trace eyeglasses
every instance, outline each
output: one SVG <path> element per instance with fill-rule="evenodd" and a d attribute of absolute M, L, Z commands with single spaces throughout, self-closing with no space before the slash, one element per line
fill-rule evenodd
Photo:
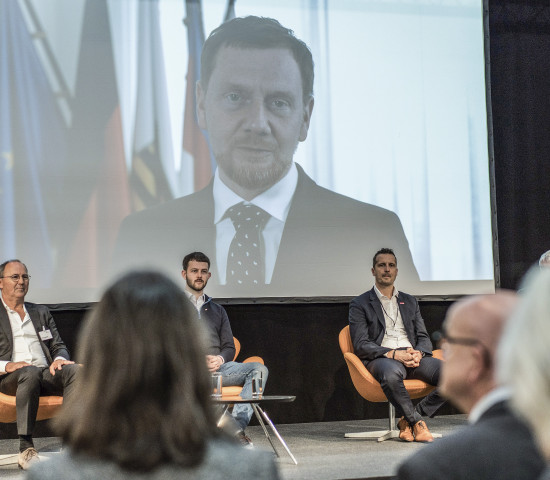
<path fill-rule="evenodd" d="M 472 338 L 464 337 L 456 337 L 450 336 L 444 332 L 441 339 L 441 348 L 443 349 L 443 353 L 445 354 L 446 344 L 457 345 L 470 346 L 474 347 L 477 346 L 481 347 L 483 354 L 483 359 L 486 366 L 489 368 L 492 362 L 491 357 L 489 350 L 480 340 Z"/>
<path fill-rule="evenodd" d="M 10 278 L 12 281 L 17 282 L 21 279 L 25 282 L 30 280 L 31 276 L 26 274 L 21 275 L 15 274 L 10 276 L 6 276 L 0 277 L 1 278 Z"/>

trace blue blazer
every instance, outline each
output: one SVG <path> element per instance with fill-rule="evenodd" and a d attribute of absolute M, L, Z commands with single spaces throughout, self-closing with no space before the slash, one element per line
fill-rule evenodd
<path fill-rule="evenodd" d="M 355 354 L 364 361 L 369 361 L 382 356 L 391 349 L 380 346 L 385 335 L 386 327 L 382 306 L 373 288 L 352 300 L 349 309 L 349 316 L 350 332 Z M 415 297 L 399 291 L 398 298 L 398 304 L 400 312 L 409 341 L 414 348 L 428 355 L 432 355 L 432 345 L 420 312 L 418 301 Z"/>

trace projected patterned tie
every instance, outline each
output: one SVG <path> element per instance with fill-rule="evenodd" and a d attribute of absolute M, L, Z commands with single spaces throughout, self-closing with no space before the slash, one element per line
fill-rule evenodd
<path fill-rule="evenodd" d="M 232 221 L 236 231 L 229 249 L 227 268 L 227 284 L 234 285 L 255 285 L 265 283 L 264 266 L 264 252 L 262 246 L 262 232 L 271 215 L 257 206 L 241 202 L 227 210 L 226 214 Z"/>

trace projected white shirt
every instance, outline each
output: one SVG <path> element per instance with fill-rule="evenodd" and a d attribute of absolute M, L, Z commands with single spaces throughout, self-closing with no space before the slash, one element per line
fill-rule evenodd
<path fill-rule="evenodd" d="M 381 303 L 386 325 L 386 331 L 381 346 L 393 349 L 407 347 L 412 347 L 407 335 L 397 302 L 399 292 L 395 287 L 391 298 L 387 297 L 380 292 L 376 286 L 374 288 L 377 296 Z"/>
<path fill-rule="evenodd" d="M 219 170 L 215 171 L 213 186 L 214 210 L 214 222 L 216 226 L 216 257 L 220 284 L 226 284 L 227 259 L 230 245 L 235 233 L 234 225 L 229 218 L 223 218 L 227 209 L 241 202 L 251 203 L 264 210 L 271 215 L 262 233 L 265 251 L 265 283 L 269 284 L 271 280 L 284 227 L 298 180 L 298 173 L 294 162 L 287 174 L 278 182 L 266 191 L 254 198 L 251 202 L 247 202 L 225 185 L 219 176 Z"/>

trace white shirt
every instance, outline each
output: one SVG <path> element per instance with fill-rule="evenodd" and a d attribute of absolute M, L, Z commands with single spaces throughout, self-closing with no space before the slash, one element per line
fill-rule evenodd
<path fill-rule="evenodd" d="M 386 325 L 385 335 L 380 346 L 393 349 L 400 348 L 412 347 L 407 335 L 398 305 L 398 290 L 394 287 L 391 299 L 382 294 L 375 285 L 374 288 L 377 296 L 381 303 Z"/>
<path fill-rule="evenodd" d="M 202 306 L 205 302 L 205 294 L 203 294 L 198 297 L 196 297 L 193 293 L 188 291 L 189 290 L 184 290 L 184 292 L 187 296 L 188 298 L 195 307 L 199 313 Z"/>
<path fill-rule="evenodd" d="M 293 163 L 287 174 L 278 182 L 267 190 L 254 198 L 251 202 L 247 202 L 223 183 L 219 176 L 219 170 L 215 171 L 213 187 L 214 209 L 214 222 L 216 226 L 216 248 L 217 268 L 219 276 L 219 283 L 226 284 L 227 259 L 231 242 L 235 234 L 235 228 L 230 218 L 222 219 L 227 209 L 241 202 L 252 204 L 262 209 L 271 215 L 263 230 L 262 234 L 265 250 L 265 284 L 270 283 L 274 270 L 279 247 L 292 199 L 298 183 L 298 172 L 295 164 Z"/>
<path fill-rule="evenodd" d="M 480 399 L 474 406 L 471 410 L 468 417 L 468 422 L 472 424 L 476 423 L 483 414 L 490 408 L 494 405 L 502 401 L 508 400 L 511 395 L 510 389 L 506 387 L 498 387 L 493 390 Z"/>
<path fill-rule="evenodd" d="M 40 367 L 47 367 L 48 363 L 45 355 L 43 351 L 34 326 L 24 305 L 25 316 L 22 322 L 17 312 L 8 307 L 2 298 L 3 305 L 6 310 L 11 326 L 13 338 L 13 349 L 11 361 L 0 361 L 0 374 L 4 374 L 7 363 L 12 362 L 25 362 Z"/>

